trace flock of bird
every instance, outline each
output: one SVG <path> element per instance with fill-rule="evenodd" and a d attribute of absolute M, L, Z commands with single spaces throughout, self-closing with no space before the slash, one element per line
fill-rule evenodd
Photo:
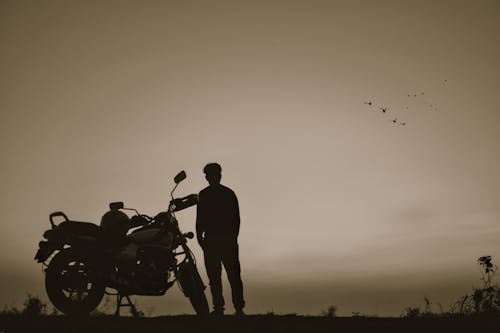
<path fill-rule="evenodd" d="M 363 103 L 371 107 L 375 107 L 377 108 L 373 110 L 377 110 L 383 114 L 388 115 L 390 114 L 389 109 L 387 106 L 383 106 L 375 105 L 375 103 L 371 101 L 367 101 Z M 425 92 L 421 92 L 419 93 L 411 93 L 407 94 L 407 97 L 411 99 L 415 99 L 416 98 L 420 99 L 424 98 L 425 94 Z M 397 117 L 391 117 L 390 122 L 396 125 L 402 126 L 406 126 L 408 122 L 399 120 Z M 436 110 L 438 110 L 436 105 L 425 100 L 423 100 L 424 106 L 425 106 L 430 110 L 438 111 Z M 409 105 L 405 105 L 405 110 L 409 110 Z M 445 79 L 444 82 L 445 84 L 449 81 Z"/>
<path fill-rule="evenodd" d="M 398 120 L 397 116 L 393 118 L 391 118 L 391 122 L 398 125 L 402 126 L 406 126 L 406 122 Z M 387 114 L 388 110 L 388 107 L 378 107 L 378 109 L 381 113 L 386 114 Z M 369 106 L 375 106 L 373 102 L 371 101 L 368 101 L 363 103 Z"/>

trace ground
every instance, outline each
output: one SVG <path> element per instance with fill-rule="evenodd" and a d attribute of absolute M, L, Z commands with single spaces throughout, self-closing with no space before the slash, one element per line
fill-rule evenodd
<path fill-rule="evenodd" d="M 157 332 L 173 332 L 177 331 L 186 333 L 203 331 L 212 333 L 237 332 L 256 332 L 260 333 L 297 332 L 315 333 L 320 332 L 440 332 L 498 332 L 500 327 L 500 317 L 464 317 L 442 318 L 379 318 L 347 317 L 343 318 L 309 317 L 290 315 L 252 315 L 241 318 L 226 316 L 221 319 L 201 319 L 194 316 L 177 316 L 133 319 L 129 317 L 125 318 L 105 317 L 91 317 L 75 319 L 64 316 L 51 316 L 31 318 L 19 315 L 1 315 L 0 320 L 0 333 L 35 332 L 53 333 L 60 332 L 87 332 L 91 333 L 110 332 L 132 332 L 136 333 Z"/>

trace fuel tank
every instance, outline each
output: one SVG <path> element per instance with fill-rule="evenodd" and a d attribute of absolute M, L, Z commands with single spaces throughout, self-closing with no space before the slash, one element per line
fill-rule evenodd
<path fill-rule="evenodd" d="M 126 237 L 128 241 L 126 246 L 118 253 L 116 258 L 121 262 L 134 263 L 136 262 L 138 248 L 139 249 L 142 247 L 149 246 L 159 246 L 173 250 L 174 237 L 173 233 L 163 231 L 159 228 L 148 228 L 150 229 L 139 230 L 134 232 L 130 234 Z"/>
<path fill-rule="evenodd" d="M 127 234 L 127 239 L 129 242 L 136 243 L 140 245 L 159 245 L 167 247 L 172 247 L 173 243 L 173 236 L 172 232 L 167 231 L 163 231 L 159 228 L 148 228 L 150 229 L 139 230 L 128 235 Z"/>

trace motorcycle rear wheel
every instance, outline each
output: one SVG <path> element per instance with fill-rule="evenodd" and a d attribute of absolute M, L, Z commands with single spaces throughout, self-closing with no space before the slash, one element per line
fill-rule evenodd
<path fill-rule="evenodd" d="M 98 306 L 104 296 L 105 288 L 104 284 L 96 276 L 97 270 L 90 260 L 81 254 L 71 248 L 66 248 L 56 254 L 50 263 L 46 271 L 45 285 L 48 296 L 50 300 L 57 309 L 66 314 L 79 316 L 88 314 Z"/>

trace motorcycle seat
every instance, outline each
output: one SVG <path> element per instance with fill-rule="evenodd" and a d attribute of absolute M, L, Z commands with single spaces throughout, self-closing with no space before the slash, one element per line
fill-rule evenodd
<path fill-rule="evenodd" d="M 97 246 L 103 246 L 107 248 L 115 248 L 120 247 L 127 243 L 127 240 L 124 236 L 107 231 L 100 226 L 90 222 L 86 222 L 70 220 L 61 223 L 58 227 L 60 235 L 70 236 L 75 241 L 82 244 L 87 243 L 93 243 Z"/>
<path fill-rule="evenodd" d="M 96 238 L 98 238 L 102 232 L 102 228 L 94 223 L 77 221 L 69 220 L 71 221 L 67 221 L 60 223 L 59 227 L 69 234 L 77 234 L 84 235 Z"/>

